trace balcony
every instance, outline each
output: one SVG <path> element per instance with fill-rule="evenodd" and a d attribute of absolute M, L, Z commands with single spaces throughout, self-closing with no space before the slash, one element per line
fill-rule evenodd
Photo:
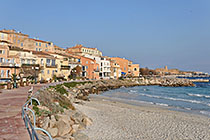
<path fill-rule="evenodd" d="M 67 65 L 61 65 L 61 70 L 70 70 L 71 67 Z"/>
<path fill-rule="evenodd" d="M 39 64 L 22 64 L 22 67 L 39 67 Z"/>
<path fill-rule="evenodd" d="M 46 68 L 57 68 L 57 64 L 55 65 L 46 64 Z"/>

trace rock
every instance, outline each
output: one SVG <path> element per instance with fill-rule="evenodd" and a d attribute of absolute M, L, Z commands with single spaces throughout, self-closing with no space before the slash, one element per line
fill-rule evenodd
<path fill-rule="evenodd" d="M 80 132 L 76 132 L 78 133 L 73 134 L 73 136 L 75 139 L 76 140 L 89 140 L 88 136 L 87 136 L 84 134 Z"/>
<path fill-rule="evenodd" d="M 53 138 L 54 137 L 58 135 L 58 129 L 56 128 L 48 128 L 47 130 L 50 134 Z"/>
<path fill-rule="evenodd" d="M 86 125 L 84 126 L 88 126 L 92 125 L 92 120 L 90 118 L 86 117 L 81 121 Z"/>
<path fill-rule="evenodd" d="M 72 129 L 76 131 L 78 131 L 80 126 L 78 125 L 80 124 L 74 124 L 73 126 L 72 124 Z"/>
<path fill-rule="evenodd" d="M 50 121 L 49 117 L 45 117 L 42 124 L 41 123 L 41 127 L 44 129 L 47 129 L 49 126 Z"/>
<path fill-rule="evenodd" d="M 69 133 L 72 129 L 68 123 L 66 123 L 62 120 L 58 121 L 57 120 L 56 126 L 58 130 L 58 134 L 59 136 L 63 136 Z"/>
<path fill-rule="evenodd" d="M 48 127 L 53 128 L 55 126 L 56 122 L 55 116 L 53 115 L 52 114 L 50 121 L 50 126 Z"/>

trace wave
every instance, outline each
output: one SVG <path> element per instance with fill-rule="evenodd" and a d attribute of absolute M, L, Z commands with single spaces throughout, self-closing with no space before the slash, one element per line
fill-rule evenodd
<path fill-rule="evenodd" d="M 200 113 L 206 115 L 210 116 L 210 112 L 208 111 L 200 111 Z"/>
<path fill-rule="evenodd" d="M 198 94 L 194 94 L 188 93 L 189 96 L 201 97 L 202 99 L 202 97 L 206 98 L 210 98 L 210 95 L 206 95 Z"/>
<path fill-rule="evenodd" d="M 133 93 L 137 93 L 137 91 L 135 90 L 130 90 L 129 92 Z"/>
<path fill-rule="evenodd" d="M 144 94 L 140 94 L 140 95 L 149 97 L 154 98 L 163 99 L 176 101 L 180 101 L 193 103 L 202 104 L 206 104 L 200 101 L 192 100 L 177 98 L 169 97 L 165 97 L 152 95 Z"/>
<path fill-rule="evenodd" d="M 158 103 L 154 103 L 155 105 L 166 106 L 168 107 L 169 105 L 168 104 Z"/>

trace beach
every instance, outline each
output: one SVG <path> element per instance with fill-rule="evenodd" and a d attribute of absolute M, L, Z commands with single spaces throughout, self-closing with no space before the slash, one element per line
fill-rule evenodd
<path fill-rule="evenodd" d="M 210 140 L 210 118 L 200 115 L 190 113 L 168 110 L 170 109 L 166 107 L 162 107 L 143 103 L 135 103 L 135 105 L 131 105 L 134 103 L 131 101 L 126 101 L 115 100 L 114 98 L 97 95 L 90 96 L 90 101 L 85 101 L 84 104 L 76 104 L 75 107 L 93 120 L 93 124 L 89 126 L 84 130 L 81 131 L 88 136 L 92 140 Z"/>

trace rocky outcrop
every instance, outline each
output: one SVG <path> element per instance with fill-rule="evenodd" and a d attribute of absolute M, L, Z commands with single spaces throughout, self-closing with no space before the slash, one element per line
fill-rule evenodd
<path fill-rule="evenodd" d="M 42 128 L 48 131 L 54 139 L 61 140 L 88 140 L 88 137 L 79 131 L 84 129 L 88 126 L 92 124 L 92 120 L 85 115 L 81 112 L 77 111 L 74 106 L 75 103 L 82 104 L 82 100 L 89 101 L 89 94 L 99 94 L 105 91 L 115 89 L 122 87 L 142 86 L 147 85 L 172 86 L 170 87 L 189 86 L 195 86 L 190 80 L 182 79 L 166 78 L 148 77 L 146 78 L 127 79 L 117 80 L 112 79 L 110 80 L 104 80 L 84 82 L 77 82 L 65 83 L 53 86 L 39 92 L 36 96 L 39 100 L 41 102 L 41 106 L 33 105 L 33 109 L 35 110 L 37 117 L 37 126 Z M 45 136 L 43 134 L 39 134 L 41 140 Z"/>

